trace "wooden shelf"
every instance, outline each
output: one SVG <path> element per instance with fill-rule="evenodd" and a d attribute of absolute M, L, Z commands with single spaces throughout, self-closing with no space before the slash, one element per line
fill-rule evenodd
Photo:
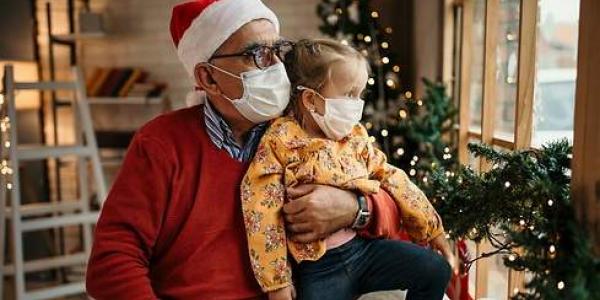
<path fill-rule="evenodd" d="M 88 97 L 87 99 L 90 104 L 115 104 L 138 105 L 157 104 L 161 104 L 165 101 L 163 97 L 153 97 L 149 98 L 143 97 Z"/>
<path fill-rule="evenodd" d="M 56 34 L 52 35 L 52 39 L 57 42 L 61 42 L 64 43 L 69 42 L 73 42 L 79 40 L 89 39 L 102 38 L 106 36 L 106 34 L 102 32 L 98 32 L 96 33 L 84 33 L 62 34 Z"/>

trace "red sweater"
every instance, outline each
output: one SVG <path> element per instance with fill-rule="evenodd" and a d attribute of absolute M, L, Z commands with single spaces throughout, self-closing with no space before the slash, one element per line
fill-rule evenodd
<path fill-rule="evenodd" d="M 104 205 L 96 228 L 94 245 L 88 265 L 86 278 L 87 292 L 96 299 L 262 299 L 263 295 L 252 274 L 242 219 L 239 186 L 247 165 L 231 158 L 226 152 L 215 147 L 205 132 L 201 105 L 160 116 L 140 129 L 132 141 L 123 164 Z M 387 194 L 381 193 L 369 199 L 374 219 L 365 235 L 388 236 L 398 228 L 399 220 L 394 202 Z"/>

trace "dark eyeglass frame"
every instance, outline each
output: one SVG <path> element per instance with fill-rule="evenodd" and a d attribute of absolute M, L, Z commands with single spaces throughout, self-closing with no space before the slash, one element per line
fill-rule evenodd
<path fill-rule="evenodd" d="M 291 51 L 295 44 L 291 41 L 287 40 L 283 40 L 275 43 L 271 46 L 265 45 L 257 45 L 251 48 L 237 53 L 217 55 L 211 57 L 209 61 L 215 59 L 229 58 L 236 57 L 252 57 L 254 63 L 257 68 L 261 69 L 265 69 L 273 65 L 273 58 L 276 56 L 279 60 L 283 62 L 285 58 L 285 54 Z"/>

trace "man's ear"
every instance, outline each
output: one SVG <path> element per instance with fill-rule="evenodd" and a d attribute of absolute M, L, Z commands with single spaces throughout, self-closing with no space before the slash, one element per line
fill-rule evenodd
<path fill-rule="evenodd" d="M 196 84 L 209 95 L 218 95 L 221 93 L 218 86 L 214 80 L 212 74 L 211 66 L 205 63 L 200 63 L 196 65 L 194 71 L 194 75 Z"/>

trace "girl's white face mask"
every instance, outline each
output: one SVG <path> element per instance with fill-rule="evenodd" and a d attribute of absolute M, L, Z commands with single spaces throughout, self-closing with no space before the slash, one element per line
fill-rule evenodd
<path fill-rule="evenodd" d="M 321 115 L 313 109 L 309 110 L 314 120 L 328 138 L 337 141 L 342 139 L 350 134 L 354 126 L 355 126 L 361 121 L 364 105 L 364 100 L 357 98 L 345 98 L 337 99 L 324 97 L 314 90 L 302 86 L 298 86 L 298 90 L 310 90 L 325 100 L 325 114 Z"/>
<path fill-rule="evenodd" d="M 212 67 L 230 76 L 241 79 L 243 86 L 243 94 L 241 98 L 237 99 L 231 99 L 227 95 L 221 94 L 227 99 L 231 101 L 236 109 L 247 119 L 254 123 L 261 123 L 275 118 L 281 115 L 289 103 L 291 85 L 284 67 L 283 63 L 279 62 L 263 70 L 259 69 L 241 73 L 239 76 L 213 65 L 209 64 Z"/>

